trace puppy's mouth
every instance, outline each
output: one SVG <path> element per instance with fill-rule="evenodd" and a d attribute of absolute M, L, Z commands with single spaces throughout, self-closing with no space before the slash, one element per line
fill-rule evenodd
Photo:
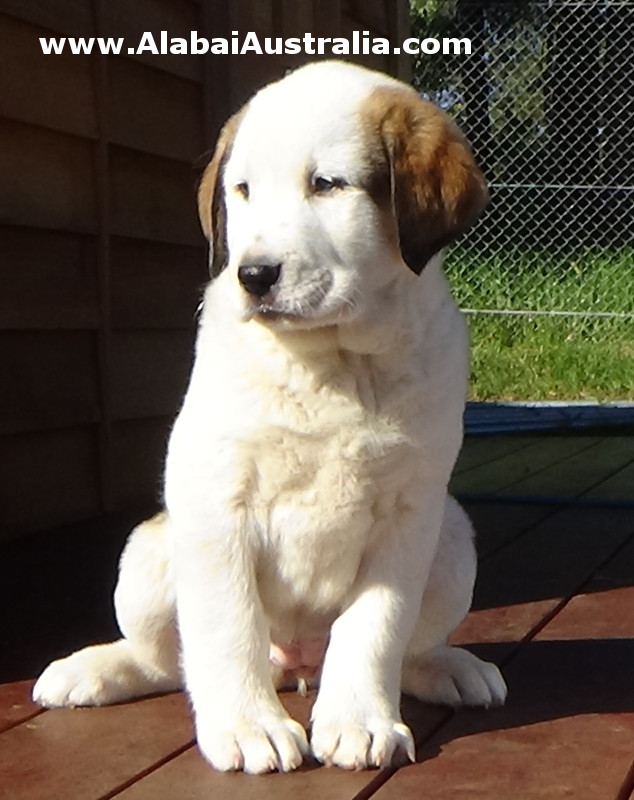
<path fill-rule="evenodd" d="M 319 324 L 319 320 L 323 315 L 322 305 L 324 298 L 323 292 L 319 291 L 298 300 L 290 301 L 281 299 L 272 292 L 258 299 L 253 298 L 245 310 L 244 317 L 245 321 L 256 319 L 264 323 L 302 326 Z"/>
<path fill-rule="evenodd" d="M 259 319 L 266 322 L 295 321 L 300 321 L 304 319 L 304 315 L 286 308 L 278 304 L 274 303 L 261 301 L 250 305 L 246 310 L 243 317 L 244 321 L 249 321 L 253 319 Z"/>
<path fill-rule="evenodd" d="M 255 320 L 273 328 L 291 330 L 311 330 L 333 326 L 345 322 L 349 318 L 351 310 L 350 306 L 344 306 L 326 311 L 316 308 L 303 308 L 302 310 L 288 309 L 265 303 L 259 303 L 248 310 L 244 317 L 244 321 Z"/>

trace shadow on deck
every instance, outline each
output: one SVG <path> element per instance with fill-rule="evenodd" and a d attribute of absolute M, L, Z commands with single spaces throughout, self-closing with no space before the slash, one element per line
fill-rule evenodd
<path fill-rule="evenodd" d="M 132 520 L 116 520 L 66 531 L 61 537 L 43 536 L 6 548 L 1 565 L 3 602 L 2 665 L 4 686 L 0 687 L 0 796 L 19 800 L 58 797 L 74 800 L 205 798 L 296 798 L 397 800 L 422 797 L 500 800 L 565 797 L 628 800 L 634 793 L 634 437 L 587 433 L 571 436 L 481 436 L 467 439 L 451 488 L 462 498 L 478 529 L 480 568 L 473 609 L 454 639 L 502 666 L 510 691 L 507 706 L 489 711 L 450 711 L 403 698 L 404 717 L 414 730 L 418 748 L 418 763 L 398 770 L 350 773 L 309 764 L 294 774 L 257 777 L 216 774 L 203 762 L 194 745 L 186 699 L 176 694 L 100 709 L 42 711 L 28 701 L 30 680 L 45 662 L 83 644 L 114 636 L 110 599 L 118 553 Z M 287 693 L 283 700 L 293 715 L 307 723 L 311 699 Z"/>

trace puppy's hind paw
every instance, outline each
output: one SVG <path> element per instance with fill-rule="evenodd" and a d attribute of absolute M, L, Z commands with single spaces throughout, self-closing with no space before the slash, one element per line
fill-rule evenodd
<path fill-rule="evenodd" d="M 35 702 L 48 708 L 84 706 L 96 706 L 113 702 L 102 677 L 96 674 L 85 673 L 80 669 L 76 669 L 76 664 L 68 663 L 72 657 L 52 662 L 39 677 L 33 689 L 32 696 Z"/>
<path fill-rule="evenodd" d="M 120 702 L 154 692 L 169 691 L 178 688 L 178 681 L 138 662 L 135 658 L 127 641 L 123 639 L 117 642 L 84 648 L 65 658 L 52 662 L 44 671 L 35 684 L 32 695 L 35 702 L 47 708 L 83 706 L 98 706 Z"/>
<path fill-rule="evenodd" d="M 463 705 L 487 707 L 503 705 L 507 694 L 506 684 L 497 666 L 490 662 L 485 662 L 463 648 L 442 646 L 419 656 L 407 658 L 403 666 L 402 681 L 402 690 L 413 695 L 424 701 L 456 707 Z"/>

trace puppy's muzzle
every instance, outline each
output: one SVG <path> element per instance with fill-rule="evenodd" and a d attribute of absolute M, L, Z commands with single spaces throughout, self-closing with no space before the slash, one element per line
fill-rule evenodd
<path fill-rule="evenodd" d="M 264 297 L 279 279 L 281 270 L 281 264 L 257 263 L 243 263 L 238 270 L 238 278 L 241 284 L 246 290 L 250 294 L 258 298 Z"/>

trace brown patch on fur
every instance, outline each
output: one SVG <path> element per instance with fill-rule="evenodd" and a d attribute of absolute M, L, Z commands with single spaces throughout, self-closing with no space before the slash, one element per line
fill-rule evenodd
<path fill-rule="evenodd" d="M 484 178 L 474 161 L 468 142 L 447 115 L 431 103 L 421 100 L 413 90 L 387 87 L 380 87 L 373 91 L 362 110 L 370 132 L 370 160 L 375 171 L 369 190 L 372 197 L 382 206 L 388 203 L 396 219 L 401 255 L 409 267 L 418 274 L 433 255 L 451 242 L 475 221 L 487 203 L 488 195 Z"/>
<path fill-rule="evenodd" d="M 214 154 L 203 174 L 198 189 L 198 209 L 201 226 L 206 237 L 210 242 L 212 247 L 212 258 L 210 264 L 210 274 L 215 277 L 227 266 L 228 252 L 226 237 L 226 209 L 223 191 L 222 180 L 224 169 L 231 152 L 235 136 L 246 109 L 245 105 L 226 122 L 220 133 Z"/>

